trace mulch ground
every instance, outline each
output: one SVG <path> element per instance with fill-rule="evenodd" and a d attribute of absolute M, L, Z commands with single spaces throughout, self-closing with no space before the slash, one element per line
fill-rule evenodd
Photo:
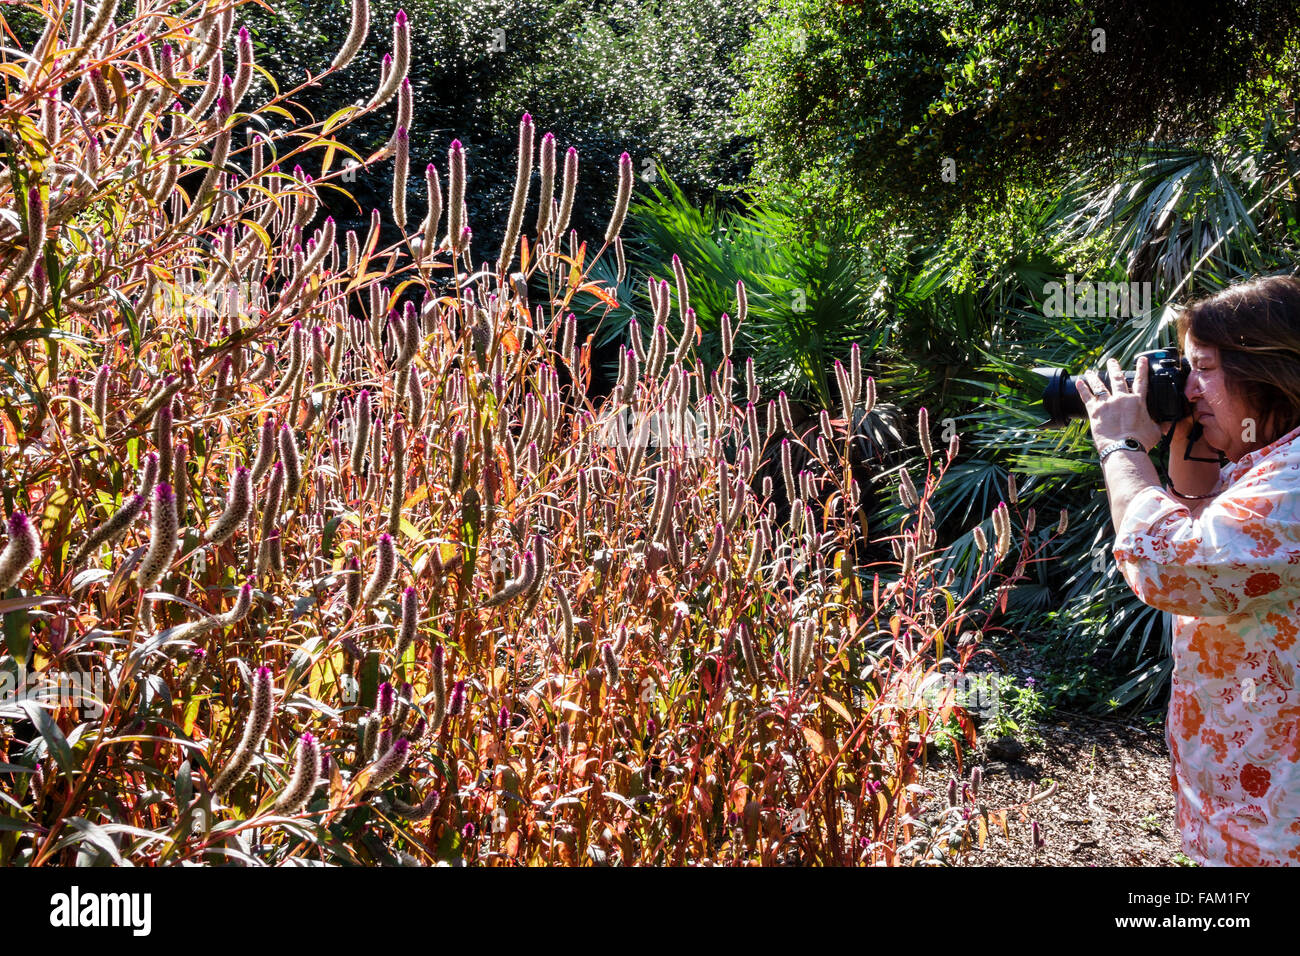
<path fill-rule="evenodd" d="M 983 848 L 958 859 L 961 866 L 1180 866 L 1181 840 L 1174 822 L 1174 800 L 1170 782 L 1170 760 L 1162 730 L 1148 728 L 1120 719 L 1102 719 L 1057 710 L 1036 728 L 1041 741 L 1027 741 L 1019 753 L 1014 741 L 1005 747 L 985 738 L 963 761 L 968 777 L 971 766 L 982 765 L 984 778 L 979 800 L 990 812 L 1030 804 L 1007 812 L 1008 835 L 992 826 Z M 956 761 L 932 763 L 924 785 L 937 793 L 936 808 L 947 805 L 945 796 L 948 777 L 955 774 Z M 1034 672 L 1021 655 L 1003 655 L 1006 670 L 1022 682 Z M 1046 844 L 1035 850 L 1030 820 L 1037 820 Z"/>

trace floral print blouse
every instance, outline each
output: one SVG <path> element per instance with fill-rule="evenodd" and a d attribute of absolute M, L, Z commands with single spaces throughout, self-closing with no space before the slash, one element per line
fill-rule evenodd
<path fill-rule="evenodd" d="M 1112 551 L 1128 584 L 1144 603 L 1173 614 L 1173 673 L 1166 736 L 1171 755 L 1177 821 L 1186 855 L 1205 865 L 1300 865 L 1300 692 L 1295 688 L 1300 648 L 1300 434 L 1300 428 L 1222 468 L 1217 494 L 1197 517 L 1162 488 L 1148 487 L 1131 500 Z"/>

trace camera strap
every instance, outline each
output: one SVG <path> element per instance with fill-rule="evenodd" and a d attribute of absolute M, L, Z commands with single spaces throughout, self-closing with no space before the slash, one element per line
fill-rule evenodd
<path fill-rule="evenodd" d="M 1197 500 L 1217 497 L 1216 493 L 1200 495 L 1183 494 L 1176 489 L 1170 476 L 1168 466 L 1170 461 L 1171 445 L 1175 429 L 1171 428 L 1163 437 L 1159 446 L 1164 456 L 1165 464 L 1165 477 L 1167 485 L 1170 491 L 1182 498 L 1190 500 Z M 1217 464 L 1221 468 L 1228 463 L 1226 458 L 1220 452 L 1216 459 L 1190 455 L 1191 450 L 1202 436 L 1203 428 L 1200 422 L 1195 422 L 1190 430 L 1183 456 L 1183 461 L 1197 461 Z"/>

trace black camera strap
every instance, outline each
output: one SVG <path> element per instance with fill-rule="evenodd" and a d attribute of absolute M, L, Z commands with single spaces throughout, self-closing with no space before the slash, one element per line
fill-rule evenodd
<path fill-rule="evenodd" d="M 1164 455 L 1165 464 L 1165 476 L 1168 488 L 1172 492 L 1181 498 L 1189 500 L 1197 500 L 1217 497 L 1217 493 L 1198 495 L 1185 494 L 1177 490 L 1169 473 L 1169 466 L 1172 440 L 1175 429 L 1171 427 L 1163 437 L 1159 446 Z M 1183 461 L 1197 461 L 1217 464 L 1221 469 L 1229 462 L 1221 452 L 1214 459 L 1190 455 L 1191 450 L 1202 436 L 1204 426 L 1199 422 L 1195 422 L 1190 430 L 1183 456 Z"/>

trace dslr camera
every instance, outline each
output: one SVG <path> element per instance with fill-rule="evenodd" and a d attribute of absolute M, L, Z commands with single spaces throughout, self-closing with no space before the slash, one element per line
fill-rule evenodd
<path fill-rule="evenodd" d="M 1153 420 L 1157 423 L 1182 420 L 1191 414 L 1191 405 L 1183 396 L 1191 366 L 1176 347 L 1142 352 L 1137 357 L 1146 356 L 1149 361 L 1149 386 L 1147 396 L 1147 408 Z M 1050 427 L 1066 427 L 1073 418 L 1087 418 L 1086 410 L 1075 384 L 1078 377 L 1070 375 L 1064 369 L 1042 367 L 1032 370 L 1047 380 L 1040 400 L 1049 420 L 1043 424 Z M 1109 374 L 1104 368 L 1098 370 L 1101 380 L 1109 386 Z M 1124 374 L 1131 388 L 1136 372 L 1130 371 Z"/>

